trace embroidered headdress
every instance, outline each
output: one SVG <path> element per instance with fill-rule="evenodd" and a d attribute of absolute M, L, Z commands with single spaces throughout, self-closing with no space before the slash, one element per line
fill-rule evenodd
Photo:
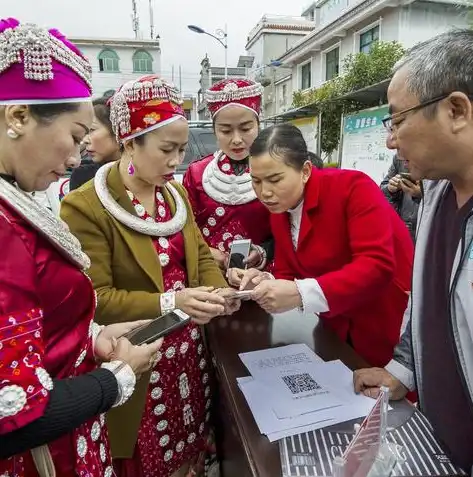
<path fill-rule="evenodd" d="M 148 75 L 126 83 L 114 94 L 110 100 L 111 111 L 110 118 L 117 140 L 126 141 L 156 129 L 176 120 L 185 118 L 185 114 L 182 106 L 183 102 L 179 90 L 173 85 L 155 75 Z"/>
<path fill-rule="evenodd" d="M 249 109 L 259 116 L 261 107 L 261 100 L 264 89 L 261 84 L 248 79 L 229 78 L 216 83 L 209 89 L 205 92 L 205 99 L 212 118 L 222 109 L 230 105 L 238 105 Z"/>
<path fill-rule="evenodd" d="M 30 104 L 76 102 L 90 99 L 92 92 L 92 85 L 91 81 L 92 69 L 88 61 L 75 46 L 71 43 L 57 30 L 47 30 L 32 24 L 21 24 L 15 18 L 0 20 L 0 104 Z"/>

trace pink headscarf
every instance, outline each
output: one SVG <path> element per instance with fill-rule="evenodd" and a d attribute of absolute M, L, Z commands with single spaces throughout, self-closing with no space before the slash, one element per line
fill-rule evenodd
<path fill-rule="evenodd" d="M 47 30 L 32 24 L 22 24 L 14 18 L 0 20 L 0 104 L 30 104 L 76 102 L 90 99 L 92 92 L 91 76 L 92 70 L 88 61 L 77 48 L 71 43 L 56 29 Z"/>

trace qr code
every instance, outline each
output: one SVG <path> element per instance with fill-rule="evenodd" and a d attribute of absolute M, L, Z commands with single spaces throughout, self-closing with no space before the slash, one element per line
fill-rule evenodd
<path fill-rule="evenodd" d="M 292 394 L 296 394 L 313 391 L 321 390 L 323 388 L 307 373 L 302 373 L 304 374 L 289 375 L 281 377 L 290 390 Z"/>

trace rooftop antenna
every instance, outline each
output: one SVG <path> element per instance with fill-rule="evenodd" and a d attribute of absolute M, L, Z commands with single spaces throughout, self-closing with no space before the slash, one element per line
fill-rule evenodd
<path fill-rule="evenodd" d="M 132 28 L 134 32 L 135 38 L 136 39 L 138 39 L 139 35 L 139 19 L 138 15 L 137 10 L 136 0 L 132 0 Z"/>
<path fill-rule="evenodd" d="M 150 38 L 153 39 L 154 39 L 154 17 L 153 4 L 153 0 L 149 0 L 149 7 L 150 25 Z"/>

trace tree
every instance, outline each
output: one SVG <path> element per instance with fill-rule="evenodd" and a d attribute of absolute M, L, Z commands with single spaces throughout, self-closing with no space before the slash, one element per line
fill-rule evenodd
<path fill-rule="evenodd" d="M 315 110 L 315 114 L 321 114 L 321 150 L 327 155 L 332 153 L 338 146 L 340 138 L 341 115 L 371 106 L 377 106 L 377 104 L 364 104 L 340 98 L 359 89 L 365 88 L 390 78 L 392 69 L 395 64 L 403 55 L 405 51 L 402 45 L 397 42 L 376 42 L 368 53 L 362 52 L 348 55 L 343 59 L 342 75 L 324 83 L 321 87 L 306 92 L 296 91 L 293 95 L 293 108 L 310 105 Z"/>

